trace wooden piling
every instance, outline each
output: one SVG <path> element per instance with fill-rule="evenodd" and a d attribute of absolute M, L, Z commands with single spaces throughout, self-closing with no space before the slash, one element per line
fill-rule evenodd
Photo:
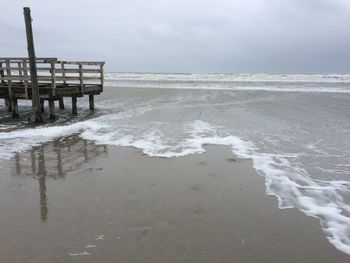
<path fill-rule="evenodd" d="M 90 110 L 94 110 L 95 109 L 94 106 L 94 95 L 93 94 L 89 94 L 89 108 Z"/>
<path fill-rule="evenodd" d="M 12 116 L 13 117 L 19 117 L 18 106 L 18 102 L 17 97 L 16 99 L 15 97 L 11 99 Z"/>
<path fill-rule="evenodd" d="M 72 98 L 72 113 L 73 115 L 77 115 L 77 97 L 73 95 Z"/>
<path fill-rule="evenodd" d="M 2 64 L 4 63 L 0 62 L 0 73 L 1 83 L 4 83 L 5 82 L 4 77 L 5 75 L 4 74 L 3 65 Z"/>
<path fill-rule="evenodd" d="M 34 45 L 32 27 L 31 21 L 32 21 L 29 7 L 24 7 L 24 14 L 26 31 L 27 41 L 27 45 L 29 60 L 30 71 L 31 75 L 32 97 L 32 105 L 34 117 L 34 121 L 38 123 L 43 121 L 40 107 L 40 100 L 37 76 L 37 72 L 36 61 Z"/>
<path fill-rule="evenodd" d="M 7 98 L 5 98 L 5 105 L 7 106 L 8 112 L 12 112 L 12 106 L 10 100 Z"/>
<path fill-rule="evenodd" d="M 64 109 L 65 108 L 64 104 L 64 100 L 63 97 L 61 97 L 58 99 L 59 103 L 59 109 Z"/>
<path fill-rule="evenodd" d="M 43 113 L 44 113 L 45 109 L 44 111 L 44 101 L 45 103 L 44 99 L 40 99 L 40 112 Z"/>
<path fill-rule="evenodd" d="M 50 99 L 48 100 L 49 104 L 49 118 L 51 119 L 55 119 L 55 107 L 54 100 L 52 99 Z"/>

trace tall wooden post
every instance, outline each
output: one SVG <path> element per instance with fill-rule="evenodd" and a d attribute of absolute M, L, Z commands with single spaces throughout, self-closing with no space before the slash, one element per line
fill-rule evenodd
<path fill-rule="evenodd" d="M 5 101 L 5 105 L 7 106 L 8 112 L 12 112 L 12 104 L 9 98 L 6 98 Z"/>
<path fill-rule="evenodd" d="M 73 115 L 77 115 L 77 99 L 76 95 L 73 95 L 72 98 L 72 113 Z"/>
<path fill-rule="evenodd" d="M 40 100 L 40 109 L 41 113 L 44 113 L 45 112 L 44 105 L 45 107 L 45 103 L 44 99 L 40 99 L 39 102 Z"/>
<path fill-rule="evenodd" d="M 37 75 L 36 59 L 35 54 L 33 37 L 32 26 L 31 21 L 32 21 L 29 7 L 24 7 L 24 15 L 26 31 L 27 41 L 27 45 L 29 61 L 30 71 L 31 76 L 32 98 L 32 105 L 34 117 L 34 121 L 37 122 L 42 122 L 42 116 L 40 106 L 40 101 L 38 84 Z"/>
<path fill-rule="evenodd" d="M 51 119 L 55 119 L 55 107 L 54 100 L 52 99 L 47 100 L 49 101 L 49 118 Z"/>
<path fill-rule="evenodd" d="M 11 101 L 12 115 L 12 117 L 17 118 L 15 117 L 19 117 L 18 105 L 18 101 L 16 97 L 13 97 Z"/>
<path fill-rule="evenodd" d="M 89 94 L 89 108 L 90 110 L 94 110 L 95 109 L 94 106 L 94 95 L 93 94 Z"/>
<path fill-rule="evenodd" d="M 59 100 L 59 109 L 64 109 L 65 108 L 64 104 L 64 100 L 63 97 L 59 97 L 58 102 Z"/>

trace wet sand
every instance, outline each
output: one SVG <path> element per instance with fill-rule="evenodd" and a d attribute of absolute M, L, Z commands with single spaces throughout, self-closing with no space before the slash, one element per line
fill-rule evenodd
<path fill-rule="evenodd" d="M 281 262 L 349 262 L 350 256 L 336 250 L 327 240 L 318 220 L 304 215 L 294 209 L 278 210 L 276 198 L 265 195 L 264 180 L 253 171 L 251 160 L 235 159 L 228 148 L 208 146 L 206 153 L 168 159 L 147 157 L 137 149 L 97 145 L 74 136 L 54 143 L 48 143 L 16 156 L 10 160 L 1 162 L 0 191 L 0 254 L 2 263 L 74 262 Z"/>

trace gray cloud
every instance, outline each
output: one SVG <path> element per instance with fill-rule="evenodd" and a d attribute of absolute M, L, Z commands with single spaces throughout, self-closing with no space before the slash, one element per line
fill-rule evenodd
<path fill-rule="evenodd" d="M 65 0 L 57 1 L 37 0 L 35 1 L 5 1 L 1 4 L 0 31 L 2 36 L 0 40 L 0 56 L 26 56 L 25 37 L 22 6 L 30 6 L 32 11 L 37 56 L 55 56 L 66 59 L 105 60 L 109 71 L 190 72 L 350 72 L 350 0 L 244 0 L 173 0 L 85 1 L 79 0 L 71 1 Z"/>

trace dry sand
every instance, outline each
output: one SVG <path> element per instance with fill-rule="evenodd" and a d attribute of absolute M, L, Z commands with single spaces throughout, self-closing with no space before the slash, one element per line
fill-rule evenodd
<path fill-rule="evenodd" d="M 192 262 L 337 262 L 350 262 L 350 257 L 338 251 L 328 243 L 317 219 L 305 216 L 295 209 L 278 210 L 276 198 L 264 195 L 264 179 L 255 173 L 250 160 L 234 159 L 228 148 L 208 146 L 206 153 L 168 159 L 144 156 L 138 149 L 104 146 L 97 146 L 92 143 L 72 137 L 61 142 L 49 143 L 1 163 L 0 190 L 0 263 L 79 262 Z"/>

